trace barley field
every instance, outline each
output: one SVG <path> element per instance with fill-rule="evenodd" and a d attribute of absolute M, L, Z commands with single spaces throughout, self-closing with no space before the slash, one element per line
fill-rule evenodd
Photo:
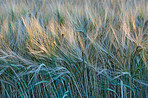
<path fill-rule="evenodd" d="M 148 98 L 148 0 L 0 0 L 0 98 Z"/>

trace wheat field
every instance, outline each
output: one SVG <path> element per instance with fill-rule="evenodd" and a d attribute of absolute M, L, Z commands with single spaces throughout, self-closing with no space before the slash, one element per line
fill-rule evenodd
<path fill-rule="evenodd" d="M 148 98 L 148 0 L 0 0 L 0 98 Z"/>

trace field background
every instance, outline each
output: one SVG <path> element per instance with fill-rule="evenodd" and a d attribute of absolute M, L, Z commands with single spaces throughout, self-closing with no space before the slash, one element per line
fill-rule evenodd
<path fill-rule="evenodd" d="M 0 97 L 4 98 L 68 98 L 148 98 L 148 0 L 0 0 Z"/>

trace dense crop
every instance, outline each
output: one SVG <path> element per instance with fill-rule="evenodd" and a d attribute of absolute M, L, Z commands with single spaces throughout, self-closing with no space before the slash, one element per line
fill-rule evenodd
<path fill-rule="evenodd" d="M 0 94 L 1 98 L 11 97 L 12 98 L 37 98 L 41 97 L 50 98 L 90 98 L 144 98 L 148 97 L 148 5 L 148 0 L 0 0 Z"/>

